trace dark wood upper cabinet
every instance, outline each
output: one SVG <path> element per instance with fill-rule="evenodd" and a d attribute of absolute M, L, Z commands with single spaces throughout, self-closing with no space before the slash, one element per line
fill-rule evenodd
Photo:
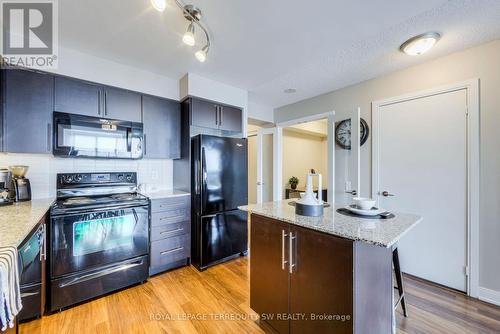
<path fill-rule="evenodd" d="M 147 95 L 143 95 L 142 100 L 142 106 L 144 129 L 145 147 L 144 156 L 147 158 L 159 158 L 176 159 L 180 158 L 181 141 L 181 107 L 180 102 Z"/>
<path fill-rule="evenodd" d="M 252 215 L 251 232 L 250 281 L 250 304 L 251 308 L 261 315 L 266 314 L 270 315 L 287 314 L 289 309 L 289 280 L 288 265 L 281 263 L 288 258 L 288 228 L 287 224 L 277 222 L 261 216 Z M 267 321 L 271 326 L 280 333 L 289 333 L 289 321 L 286 319 L 278 319 L 275 317 Z M 259 221 L 254 223 L 254 219 Z"/>
<path fill-rule="evenodd" d="M 222 106 L 222 104 L 219 108 L 219 129 L 223 130 L 235 132 L 242 132 L 242 110 L 238 108 L 227 106 Z"/>
<path fill-rule="evenodd" d="M 48 153 L 52 151 L 52 141 L 53 83 L 53 75 L 23 70 L 11 69 L 2 71 L 3 123 L 3 150 L 7 152 L 24 153 Z"/>
<path fill-rule="evenodd" d="M 76 79 L 56 76 L 55 79 L 55 94 L 54 111 L 98 117 L 99 116 L 104 117 L 104 109 L 101 98 L 102 92 L 101 85 L 90 83 Z"/>
<path fill-rule="evenodd" d="M 104 117 L 114 119 L 138 122 L 142 122 L 141 111 L 141 94 L 122 89 L 110 87 L 103 87 L 104 111 Z"/>
<path fill-rule="evenodd" d="M 192 98 L 191 101 L 191 125 L 195 126 L 211 128 L 218 129 L 218 105 L 213 102 Z"/>
<path fill-rule="evenodd" d="M 54 110 L 61 112 L 113 119 L 137 122 L 142 122 L 141 103 L 141 94 L 123 89 L 105 86 L 71 78 L 57 76 L 55 79 L 55 101 Z"/>
<path fill-rule="evenodd" d="M 191 125 L 194 126 L 234 132 L 242 132 L 242 110 L 238 108 L 221 104 L 216 102 L 195 98 L 191 98 L 189 99 L 191 110 Z"/>

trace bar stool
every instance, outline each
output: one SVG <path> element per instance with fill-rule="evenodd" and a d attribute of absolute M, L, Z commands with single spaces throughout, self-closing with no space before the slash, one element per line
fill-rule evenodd
<path fill-rule="evenodd" d="M 397 286 L 393 288 L 398 289 L 399 297 L 397 301 L 394 306 L 395 311 L 400 303 L 401 304 L 403 311 L 403 313 L 404 317 L 408 317 L 408 316 L 405 299 L 405 295 L 403 283 L 402 274 L 400 267 L 399 257 L 398 252 L 398 248 L 396 247 L 393 251 L 392 255 L 393 259 L 393 263 L 394 267 Z"/>

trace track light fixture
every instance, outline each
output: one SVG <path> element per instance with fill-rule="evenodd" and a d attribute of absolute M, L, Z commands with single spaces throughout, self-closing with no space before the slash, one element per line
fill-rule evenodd
<path fill-rule="evenodd" d="M 210 37 L 208 31 L 205 27 L 201 22 L 202 13 L 200 9 L 193 5 L 185 5 L 179 0 L 173 0 L 176 4 L 183 12 L 184 18 L 189 21 L 189 24 L 186 33 L 183 35 L 182 40 L 184 43 L 190 46 L 194 46 L 196 42 L 195 37 L 195 25 L 204 33 L 206 41 L 205 45 L 202 49 L 198 50 L 195 54 L 196 59 L 202 63 L 206 61 L 209 50 L 211 46 L 211 42 Z M 166 5 L 166 0 L 150 0 L 153 7 L 157 10 L 161 12 L 165 11 Z"/>

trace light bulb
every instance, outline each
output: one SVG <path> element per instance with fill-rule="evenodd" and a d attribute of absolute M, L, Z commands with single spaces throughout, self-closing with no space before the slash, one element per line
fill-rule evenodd
<path fill-rule="evenodd" d="M 440 37 L 439 33 L 431 32 L 433 33 L 428 33 L 417 36 L 410 39 L 401 45 L 400 50 L 406 54 L 411 56 L 420 55 L 428 51 L 436 44 Z"/>
<path fill-rule="evenodd" d="M 151 3 L 152 5 L 157 11 L 162 12 L 166 9 L 166 0 L 151 0 Z"/>
<path fill-rule="evenodd" d="M 195 57 L 198 58 L 196 59 L 202 63 L 206 61 L 208 50 L 208 46 L 206 46 L 199 50 L 195 53 Z"/>
<path fill-rule="evenodd" d="M 190 23 L 190 24 L 187 29 L 187 30 L 182 39 L 184 43 L 190 46 L 194 46 L 195 45 L 194 28 L 193 23 Z"/>

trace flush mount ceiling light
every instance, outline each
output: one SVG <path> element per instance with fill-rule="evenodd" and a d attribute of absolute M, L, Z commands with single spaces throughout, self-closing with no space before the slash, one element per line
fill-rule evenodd
<path fill-rule="evenodd" d="M 439 33 L 435 32 L 429 32 L 411 38 L 405 42 L 400 46 L 400 51 L 406 54 L 411 56 L 420 55 L 428 51 L 438 42 L 441 37 Z"/>
<path fill-rule="evenodd" d="M 166 0 L 151 0 L 151 3 L 152 5 L 157 11 L 162 12 L 166 9 Z"/>
<path fill-rule="evenodd" d="M 174 0 L 175 4 L 183 11 L 183 15 L 185 19 L 189 21 L 189 24 L 186 32 L 183 36 L 182 41 L 186 44 L 193 47 L 196 43 L 195 36 L 195 25 L 204 33 L 206 41 L 204 47 L 196 52 L 195 55 L 196 59 L 202 63 L 206 61 L 207 57 L 209 51 L 211 46 L 211 42 L 210 37 L 208 31 L 205 27 L 201 22 L 202 15 L 201 10 L 197 7 L 193 5 L 185 5 L 179 0 Z M 161 12 L 165 10 L 166 6 L 166 0 L 151 0 L 152 6 L 157 10 Z"/>
<path fill-rule="evenodd" d="M 283 92 L 289 94 L 295 93 L 298 91 L 294 88 L 287 88 L 286 90 L 285 88 Z"/>

